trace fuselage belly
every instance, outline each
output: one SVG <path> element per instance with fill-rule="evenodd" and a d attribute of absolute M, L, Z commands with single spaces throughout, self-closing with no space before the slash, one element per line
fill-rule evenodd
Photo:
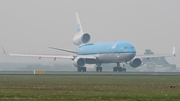
<path fill-rule="evenodd" d="M 104 54 L 96 55 L 97 59 L 97 62 L 102 63 L 118 63 L 130 61 L 132 59 L 133 59 L 136 54 L 137 53 L 110 53 L 108 54 Z"/>

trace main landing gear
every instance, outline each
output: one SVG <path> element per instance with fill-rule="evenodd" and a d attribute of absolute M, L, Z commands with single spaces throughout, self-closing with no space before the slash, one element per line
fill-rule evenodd
<path fill-rule="evenodd" d="M 125 66 L 125 64 L 123 64 L 123 67 L 120 67 L 120 63 L 117 63 L 117 67 L 113 67 L 113 72 L 126 72 L 126 68 L 124 68 Z"/>
<path fill-rule="evenodd" d="M 101 63 L 97 63 L 96 66 L 97 64 L 96 71 L 98 72 L 102 72 L 102 67 L 100 67 L 101 65 Z"/>
<path fill-rule="evenodd" d="M 96 67 L 96 71 L 98 72 L 102 72 L 102 67 Z"/>
<path fill-rule="evenodd" d="M 117 63 L 117 67 L 113 67 L 113 72 L 126 72 L 125 64 L 123 64 L 123 67 L 120 67 L 120 63 Z M 102 70 L 101 63 L 97 63 L 96 66 L 97 66 L 96 69 L 97 72 L 102 72 Z M 86 67 L 78 67 L 77 70 L 79 72 L 86 72 L 87 71 Z"/>
<path fill-rule="evenodd" d="M 77 70 L 79 72 L 86 72 L 87 68 L 86 70 L 86 67 L 78 67 Z"/>

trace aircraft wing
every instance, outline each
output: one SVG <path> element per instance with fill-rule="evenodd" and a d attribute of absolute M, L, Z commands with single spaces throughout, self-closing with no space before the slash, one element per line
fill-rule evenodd
<path fill-rule="evenodd" d="M 44 55 L 30 54 L 6 54 L 10 56 L 24 57 L 32 57 L 45 58 L 55 58 L 58 59 L 56 58 L 63 59 L 74 59 L 74 58 L 78 56 L 67 55 Z M 87 55 L 88 56 L 84 55 L 81 55 L 77 57 L 80 57 L 86 59 L 96 59 L 96 57 L 95 56 Z"/>
<path fill-rule="evenodd" d="M 10 54 L 5 51 L 4 48 L 2 48 L 5 54 L 11 56 L 24 57 L 38 57 L 39 59 L 44 58 L 51 58 L 58 59 L 56 58 L 63 59 L 74 59 L 74 56 L 70 55 L 50 55 L 36 54 Z"/>
<path fill-rule="evenodd" d="M 54 60 L 59 59 L 75 59 L 76 56 L 77 58 L 77 55 L 51 55 L 45 54 L 47 55 L 43 54 L 10 54 L 5 51 L 3 47 L 2 48 L 4 52 L 4 54 L 11 56 L 22 57 L 36 57 L 40 59 L 43 58 L 54 58 Z M 92 55 L 78 55 L 78 57 L 80 57 L 86 59 L 92 59 L 96 60 L 96 57 Z"/>
<path fill-rule="evenodd" d="M 175 53 L 175 47 L 173 47 L 173 49 L 172 54 L 145 54 L 141 55 L 137 55 L 133 58 L 142 58 L 140 59 L 145 58 L 150 58 L 163 57 L 172 57 L 176 56 Z"/>
<path fill-rule="evenodd" d="M 32 57 L 45 58 L 55 58 L 68 59 L 73 59 L 74 57 L 73 56 L 63 55 L 43 55 L 29 54 L 9 54 L 7 55 L 13 56 L 26 57 Z"/>
<path fill-rule="evenodd" d="M 137 55 L 133 58 L 150 58 L 163 57 L 174 57 L 176 55 L 164 54 L 148 54 L 150 55 L 146 54 L 144 55 Z"/>

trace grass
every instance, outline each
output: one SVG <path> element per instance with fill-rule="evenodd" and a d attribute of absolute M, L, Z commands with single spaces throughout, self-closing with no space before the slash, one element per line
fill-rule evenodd
<path fill-rule="evenodd" d="M 0 100 L 36 100 L 42 101 L 47 100 L 58 101 L 56 100 L 71 101 L 75 100 L 82 101 L 117 101 L 121 100 L 126 101 L 142 101 L 146 100 L 149 101 L 158 100 L 167 101 L 176 100 L 180 100 L 180 76 L 52 76 L 48 75 L 44 76 L 40 75 L 29 75 L 31 76 L 25 75 L 26 76 L 0 75 Z M 175 88 L 171 88 L 172 84 Z"/>

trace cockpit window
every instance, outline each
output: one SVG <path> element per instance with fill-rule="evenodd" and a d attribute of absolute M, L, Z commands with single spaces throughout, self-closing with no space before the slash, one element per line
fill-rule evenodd
<path fill-rule="evenodd" d="M 124 49 L 127 49 L 129 47 L 124 47 Z"/>
<path fill-rule="evenodd" d="M 126 46 L 122 49 L 134 49 L 134 47 L 132 46 Z"/>
<path fill-rule="evenodd" d="M 132 46 L 128 47 L 131 49 L 134 49 L 134 47 Z"/>

